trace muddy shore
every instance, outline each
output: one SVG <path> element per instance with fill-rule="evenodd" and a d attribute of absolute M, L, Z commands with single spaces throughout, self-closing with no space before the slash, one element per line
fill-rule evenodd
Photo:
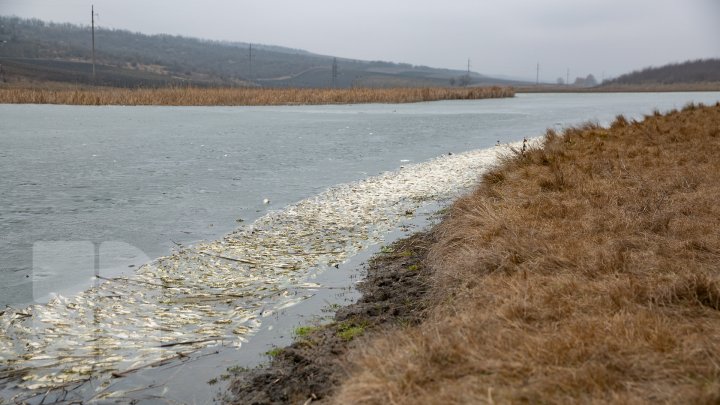
<path fill-rule="evenodd" d="M 363 343 L 370 335 L 391 329 L 417 325 L 425 318 L 431 270 L 423 264 L 429 246 L 433 240 L 433 231 L 423 231 L 396 242 L 386 248 L 367 263 L 367 277 L 358 287 L 363 296 L 355 303 L 339 309 L 332 324 L 320 326 L 309 326 L 296 329 L 296 341 L 290 346 L 273 350 L 268 354 L 272 359 L 266 366 L 240 372 L 230 387 L 230 403 L 247 404 L 276 404 L 322 402 L 327 399 L 347 376 L 343 361 L 348 350 Z"/>

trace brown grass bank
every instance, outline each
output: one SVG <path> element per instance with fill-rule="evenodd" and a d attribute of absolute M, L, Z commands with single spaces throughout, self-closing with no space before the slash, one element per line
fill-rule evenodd
<path fill-rule="evenodd" d="M 147 89 L 91 88 L 55 88 L 41 89 L 34 87 L 0 87 L 0 103 L 13 104 L 58 104 L 81 105 L 151 105 L 186 106 L 240 106 L 314 104 L 398 103 L 446 100 L 460 100 L 513 97 L 514 89 L 507 87 L 459 88 L 397 88 L 305 89 L 295 88 L 277 89 L 255 88 L 169 88 Z"/>
<path fill-rule="evenodd" d="M 476 192 L 456 202 L 438 229 L 426 263 L 434 269 L 432 285 L 435 306 L 421 325 L 394 329 L 351 351 L 350 376 L 335 396 L 335 402 L 364 404 L 567 402 L 606 403 L 718 403 L 720 399 L 720 171 L 720 104 L 710 107 L 690 106 L 663 116 L 657 113 L 635 123 L 619 116 L 609 129 L 588 125 L 558 134 L 549 131 L 542 147 L 506 159 L 498 168 L 487 173 Z"/>
<path fill-rule="evenodd" d="M 614 84 L 602 85 L 594 87 L 579 87 L 563 85 L 546 84 L 542 84 L 538 86 L 532 85 L 516 87 L 516 93 L 626 93 L 624 92 L 635 93 L 670 92 L 709 92 L 720 91 L 720 82 L 702 82 L 698 83 L 648 84 Z"/>

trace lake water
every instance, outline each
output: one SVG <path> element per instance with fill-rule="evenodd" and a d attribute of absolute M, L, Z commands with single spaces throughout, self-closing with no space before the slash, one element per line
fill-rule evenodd
<path fill-rule="evenodd" d="M 236 228 L 239 219 L 250 222 L 265 212 L 311 196 L 334 184 L 345 183 L 450 152 L 484 148 L 503 142 L 541 135 L 545 129 L 592 120 L 604 123 L 621 113 L 637 118 L 656 109 L 680 108 L 689 101 L 713 103 L 720 99 L 719 93 L 648 93 L 642 94 L 520 94 L 512 99 L 437 102 L 400 105 L 377 105 L 260 107 L 91 107 L 35 105 L 0 105 L 0 305 L 21 305 L 45 298 L 33 290 L 33 281 L 49 283 L 58 291 L 70 293 L 86 283 L 94 269 L 76 265 L 93 262 L 84 255 L 33 270 L 33 244 L 43 241 L 87 241 L 96 246 L 102 242 L 119 241 L 136 248 L 151 259 L 168 253 L 175 245 L 215 239 Z M 138 252 L 135 265 L 143 264 Z"/>
<path fill-rule="evenodd" d="M 512 99 L 438 102 L 398 105 L 299 106 L 285 107 L 92 107 L 29 105 L 0 105 L 0 303 L 21 308 L 30 303 L 47 301 L 51 292 L 69 296 L 96 285 L 93 274 L 130 277 L 140 265 L 188 245 L 218 240 L 190 255 L 178 254 L 171 259 L 173 269 L 189 274 L 196 270 L 188 264 L 215 252 L 215 260 L 240 260 L 235 256 L 227 259 L 228 252 L 256 249 L 259 256 L 279 258 L 269 267 L 301 269 L 341 261 L 365 247 L 361 243 L 336 258 L 338 232 L 322 242 L 331 254 L 313 261 L 289 263 L 278 260 L 291 254 L 270 249 L 277 244 L 277 232 L 299 231 L 292 221 L 295 216 L 332 216 L 337 207 L 326 204 L 337 196 L 355 198 L 349 193 L 365 187 L 361 182 L 323 194 L 328 187 L 357 181 L 370 177 L 379 179 L 368 186 L 369 202 L 391 189 L 400 175 L 372 177 L 407 166 L 413 168 L 402 181 L 411 183 L 413 175 L 425 177 L 430 184 L 452 174 L 441 170 L 451 163 L 416 164 L 438 156 L 468 151 L 542 135 L 547 128 L 560 128 L 591 120 L 606 124 L 618 114 L 639 118 L 655 109 L 663 111 L 684 106 L 691 101 L 709 104 L 720 101 L 720 93 L 651 93 L 643 94 L 521 94 Z M 321 194 L 318 211 L 306 204 L 286 209 L 290 204 Z M 289 276 L 295 291 L 282 280 L 271 281 L 284 286 L 281 292 L 297 291 L 302 281 Z M 267 246 L 248 236 L 258 230 L 270 235 Z M 245 228 L 243 235 L 219 240 L 230 232 L 259 220 L 259 224 Z M 364 228 L 343 227 L 355 233 L 371 232 Z M 275 298 L 262 295 L 265 305 Z M 168 336 L 158 336 L 158 342 L 166 342 Z M 209 319 L 224 322 L 219 314 Z M 288 297 L 281 307 L 294 303 Z M 368 220 L 383 220 L 386 214 Z M 227 268 L 227 275 L 239 269 Z M 379 227 L 380 234 L 391 229 Z M 373 190 L 375 182 L 384 185 Z M 226 266 L 217 261 L 212 266 Z"/>

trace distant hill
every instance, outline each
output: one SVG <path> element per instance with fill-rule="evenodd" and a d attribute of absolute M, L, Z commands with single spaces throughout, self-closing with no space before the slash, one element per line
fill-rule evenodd
<path fill-rule="evenodd" d="M 448 86 L 452 84 L 511 84 L 510 80 L 494 79 L 473 72 L 467 79 L 465 71 L 434 68 L 398 63 L 337 58 L 337 75 L 333 81 L 333 57 L 315 54 L 302 50 L 275 46 L 252 44 L 252 54 L 248 43 L 213 41 L 169 35 L 146 35 L 122 30 L 96 29 L 96 84 L 126 87 L 142 87 L 165 86 L 169 84 L 188 84 L 203 86 L 326 87 L 335 86 L 340 87 L 362 86 L 379 87 L 404 86 Z M 91 48 L 90 27 L 67 24 L 47 23 L 39 20 L 0 16 L 0 61 L 5 79 L 68 82 L 92 85 Z"/>
<path fill-rule="evenodd" d="M 704 59 L 702 60 L 689 61 L 682 63 L 670 64 L 660 67 L 649 67 L 639 71 L 635 71 L 618 77 L 614 79 L 603 82 L 603 86 L 614 85 L 660 85 L 707 83 L 720 82 L 720 59 Z"/>

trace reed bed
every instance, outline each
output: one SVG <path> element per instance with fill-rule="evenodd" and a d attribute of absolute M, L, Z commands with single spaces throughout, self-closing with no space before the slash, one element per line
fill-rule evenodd
<path fill-rule="evenodd" d="M 348 104 L 365 103 L 407 103 L 444 100 L 465 100 L 510 97 L 514 97 L 514 91 L 511 87 L 449 88 L 389 88 L 311 89 L 289 88 L 278 89 L 254 88 L 191 88 L 130 89 L 108 88 L 74 89 L 0 88 L 0 103 L 15 104 L 57 104 L 80 105 L 155 105 L 178 106 L 248 106 L 271 105 Z"/>
<path fill-rule="evenodd" d="M 590 124 L 558 134 L 549 130 L 542 147 L 519 151 L 485 174 L 476 192 L 457 201 L 437 229 L 426 265 L 434 269 L 432 308 L 428 320 L 419 326 L 400 328 L 359 345 L 351 355 L 350 376 L 335 399 L 337 403 L 377 404 L 518 403 L 714 403 L 720 402 L 720 182 L 720 103 L 712 107 L 690 106 L 663 116 L 658 112 L 637 123 L 619 116 L 609 129 Z"/>

